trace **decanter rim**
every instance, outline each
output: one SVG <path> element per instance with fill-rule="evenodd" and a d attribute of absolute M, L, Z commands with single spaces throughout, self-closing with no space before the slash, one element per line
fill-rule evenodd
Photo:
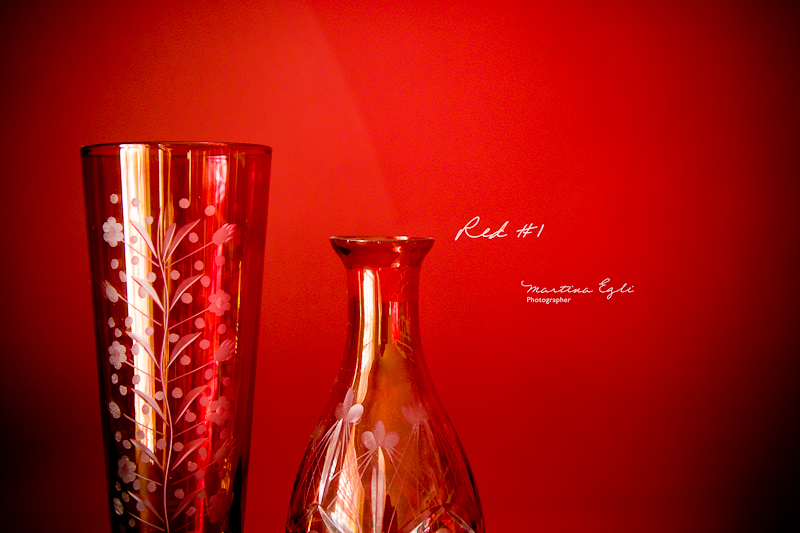
<path fill-rule="evenodd" d="M 396 236 L 331 236 L 330 240 L 334 241 L 361 242 L 376 242 L 380 243 L 389 242 L 416 242 L 433 241 L 433 237 L 411 236 L 400 235 Z"/>

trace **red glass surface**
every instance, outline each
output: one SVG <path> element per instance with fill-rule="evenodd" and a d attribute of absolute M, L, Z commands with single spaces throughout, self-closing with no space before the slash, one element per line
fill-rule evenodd
<path fill-rule="evenodd" d="M 113 531 L 181 531 L 224 532 L 241 531 L 252 412 L 252 401 L 263 264 L 271 149 L 262 146 L 215 143 L 130 143 L 87 147 L 82 150 L 92 268 L 101 405 L 108 477 L 108 493 Z"/>
<path fill-rule="evenodd" d="M 349 299 L 348 332 L 344 358 L 327 406 L 308 447 L 295 484 L 287 524 L 287 533 L 358 533 L 365 532 L 484 533 L 484 523 L 478 494 L 465 453 L 438 397 L 423 356 L 419 331 L 418 292 L 421 261 L 433 245 L 433 239 L 397 237 L 332 237 L 332 244 L 346 267 Z"/>

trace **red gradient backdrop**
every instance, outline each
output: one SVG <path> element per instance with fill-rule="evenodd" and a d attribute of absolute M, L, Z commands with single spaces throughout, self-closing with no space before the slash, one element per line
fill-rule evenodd
<path fill-rule="evenodd" d="M 435 383 L 472 462 L 490 532 L 771 532 L 799 530 L 799 283 L 800 16 L 788 2 L 610 2 L 336 1 L 34 2 L 0 7 L 3 60 L 2 112 L 3 336 L 3 514 L 9 530 L 107 531 L 107 514 L 97 397 L 79 147 L 91 143 L 144 140 L 220 140 L 265 143 L 274 148 L 265 285 L 246 525 L 248 533 L 281 531 L 297 467 L 332 382 L 344 345 L 344 272 L 326 239 L 331 234 L 426 234 L 438 239 L 422 270 L 422 340 Z M 542 286 L 576 285 L 596 290 L 564 304 L 527 303 L 522 281 Z M 494 231 L 507 221 L 506 238 L 453 240 L 458 230 L 476 215 Z M 605 277 L 636 290 L 605 299 L 596 288 Z M 545 224 L 540 237 L 517 238 L 516 229 Z"/>

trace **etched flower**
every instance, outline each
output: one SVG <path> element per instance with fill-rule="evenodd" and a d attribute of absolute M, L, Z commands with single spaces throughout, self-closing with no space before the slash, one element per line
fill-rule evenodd
<path fill-rule="evenodd" d="M 136 471 L 136 464 L 130 461 L 127 456 L 123 456 L 122 458 L 118 460 L 118 475 L 124 483 L 129 483 L 133 482 L 136 478 L 135 469 Z"/>
<path fill-rule="evenodd" d="M 102 224 L 103 236 L 104 241 L 108 242 L 111 247 L 116 247 L 119 241 L 123 240 L 124 237 L 122 224 L 116 222 L 115 217 L 109 217 L 106 222 Z"/>
<path fill-rule="evenodd" d="M 211 312 L 218 316 L 222 316 L 225 312 L 231 308 L 231 304 L 229 303 L 231 296 L 221 289 L 207 298 L 210 304 L 209 309 Z"/>
<path fill-rule="evenodd" d="M 114 341 L 108 349 L 110 355 L 109 360 L 110 364 L 114 366 L 115 369 L 119 370 L 122 364 L 127 360 L 126 352 L 126 348 L 123 344 L 122 346 L 118 341 Z"/>
<path fill-rule="evenodd" d="M 217 362 L 221 362 L 226 360 L 230 358 L 233 352 L 233 348 L 235 345 L 234 341 L 229 339 L 222 342 L 215 352 L 214 358 Z"/>
<path fill-rule="evenodd" d="M 354 396 L 354 391 L 352 387 L 348 389 L 345 397 L 344 402 L 338 404 L 335 410 L 335 415 L 338 420 L 344 420 L 349 423 L 353 423 L 358 422 L 362 415 L 364 410 L 363 406 L 360 404 L 353 404 Z"/>
<path fill-rule="evenodd" d="M 428 419 L 428 415 L 426 411 L 422 406 L 418 405 L 416 406 L 402 405 L 401 410 L 404 417 L 411 425 L 415 426 Z"/>
<path fill-rule="evenodd" d="M 213 234 L 212 240 L 214 245 L 220 245 L 229 241 L 233 238 L 236 228 L 236 224 L 225 224 Z"/>
<path fill-rule="evenodd" d="M 227 420 L 231 418 L 231 412 L 232 402 L 223 395 L 219 397 L 219 399 L 210 403 L 209 408 L 211 412 L 209 416 L 209 421 L 218 425 L 223 425 Z"/>
<path fill-rule="evenodd" d="M 367 449 L 372 451 L 380 447 L 386 450 L 393 448 L 399 441 L 399 436 L 397 432 L 393 432 L 386 433 L 384 425 L 382 421 L 378 420 L 375 424 L 373 431 L 367 431 L 362 434 L 362 442 Z"/>
<path fill-rule="evenodd" d="M 208 503 L 208 516 L 211 523 L 215 523 L 221 518 L 227 515 L 231 505 L 231 499 L 228 492 L 221 488 L 218 492 L 210 497 Z"/>

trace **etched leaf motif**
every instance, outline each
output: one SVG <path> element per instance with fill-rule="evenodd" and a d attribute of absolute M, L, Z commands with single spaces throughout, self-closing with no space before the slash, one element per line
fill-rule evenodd
<path fill-rule="evenodd" d="M 180 354 L 183 351 L 196 339 L 201 336 L 200 332 L 191 334 L 181 337 L 175 345 L 173 352 L 167 367 L 171 366 L 172 364 Z"/>
<path fill-rule="evenodd" d="M 172 303 L 169 310 L 171 310 L 174 306 L 180 299 L 181 296 L 195 283 L 202 278 L 202 275 L 197 275 L 186 279 L 179 285 L 173 298 Z"/>
<path fill-rule="evenodd" d="M 192 403 L 208 386 L 208 384 L 199 386 L 193 389 L 186 395 L 185 399 L 180 408 L 177 416 L 175 420 L 177 422 L 185 413 Z"/>
<path fill-rule="evenodd" d="M 145 507 L 163 522 L 165 520 L 161 516 L 152 505 L 150 502 L 142 498 L 133 492 L 128 490 L 128 494 L 138 502 L 142 503 Z"/>
<path fill-rule="evenodd" d="M 168 422 L 163 412 L 154 398 L 143 392 L 139 390 L 134 388 L 133 392 L 143 399 L 159 416 L 163 421 Z"/>
<path fill-rule="evenodd" d="M 191 453 L 204 444 L 208 439 L 208 437 L 204 437 L 192 441 L 184 447 L 181 453 L 172 466 L 170 470 L 175 470 L 188 456 Z"/>
<path fill-rule="evenodd" d="M 201 487 L 190 494 L 184 498 L 170 519 L 175 520 L 193 501 L 196 496 L 200 493 L 205 490 L 205 487 Z"/>
<path fill-rule="evenodd" d="M 153 300 L 159 308 L 163 310 L 163 306 L 156 292 L 151 285 L 147 281 L 135 276 L 131 276 L 145 291 Z"/>
<path fill-rule="evenodd" d="M 130 220 L 131 223 L 144 240 L 154 257 L 158 257 L 156 251 L 149 234 L 143 226 L 138 222 L 134 220 Z"/>
<path fill-rule="evenodd" d="M 200 221 L 200 219 L 198 219 L 185 225 L 177 232 L 169 245 L 165 254 L 164 260 L 168 260 L 177 248 L 177 247 L 183 239 Z"/>
<path fill-rule="evenodd" d="M 158 460 L 152 450 L 144 444 L 136 439 L 132 438 L 131 437 L 130 441 L 133 445 L 143 453 L 145 453 L 161 470 L 162 468 L 161 464 Z"/>
<path fill-rule="evenodd" d="M 327 491 L 327 486 L 332 479 L 334 475 L 331 471 L 336 465 L 334 459 L 339 446 L 339 435 L 344 421 L 340 420 L 335 425 L 333 433 L 328 443 L 325 460 L 321 476 L 318 497 L 319 501 L 323 501 L 325 494 Z"/>
<path fill-rule="evenodd" d="M 150 346 L 150 344 L 145 338 L 138 334 L 131 331 L 126 331 L 127 335 L 133 339 L 142 348 L 143 348 L 153 362 L 156 368 L 160 368 L 160 364 L 156 359 Z"/>
<path fill-rule="evenodd" d="M 166 256 L 165 252 L 169 247 L 177 227 L 176 223 L 172 223 L 167 229 L 164 235 L 162 243 L 162 254 Z"/>

